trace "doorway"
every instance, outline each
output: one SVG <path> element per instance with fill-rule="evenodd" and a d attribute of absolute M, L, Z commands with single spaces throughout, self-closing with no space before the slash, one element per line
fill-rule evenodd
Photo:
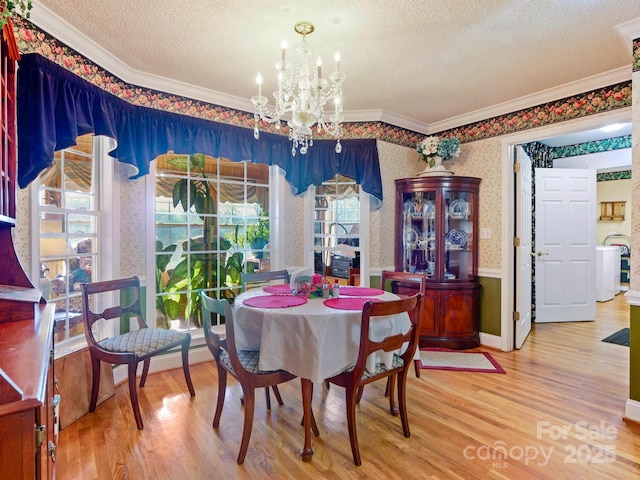
<path fill-rule="evenodd" d="M 535 131 L 527 131 L 503 138 L 501 145 L 502 173 L 502 210 L 503 214 L 502 235 L 502 248 L 501 325 L 501 331 L 500 348 L 505 351 L 510 351 L 514 349 L 514 337 L 515 323 L 513 319 L 513 313 L 520 300 L 520 294 L 512 288 L 515 281 L 514 275 L 515 255 L 513 245 L 513 234 L 515 230 L 516 216 L 514 196 L 515 192 L 515 177 L 512 166 L 514 151 L 516 145 L 564 135 L 574 134 L 590 130 L 594 130 L 613 123 L 629 123 L 631 118 L 631 108 L 595 118 L 588 118 L 560 125 L 554 125 L 541 128 Z"/>

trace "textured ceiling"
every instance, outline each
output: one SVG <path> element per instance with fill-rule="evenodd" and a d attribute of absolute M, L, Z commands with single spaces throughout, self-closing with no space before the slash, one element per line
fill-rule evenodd
<path fill-rule="evenodd" d="M 206 0 L 99 0 L 40 0 L 33 6 L 33 22 L 46 30 L 51 13 L 74 27 L 51 33 L 61 39 L 75 31 L 91 40 L 70 46 L 84 54 L 100 48 L 117 60 L 111 71 L 126 81 L 137 80 L 141 85 L 153 88 L 144 78 L 164 77 L 218 96 L 222 105 L 250 110 L 249 98 L 256 93 L 255 76 L 260 71 L 265 79 L 263 92 L 276 89 L 275 63 L 280 57 L 280 43 L 286 39 L 291 46 L 298 40 L 292 26 L 299 20 L 309 20 L 317 27 L 309 38 L 324 59 L 323 73 L 332 71 L 334 51 L 339 50 L 342 56 L 341 68 L 347 74 L 343 102 L 348 120 L 373 120 L 375 110 L 425 126 L 420 131 L 427 132 L 467 115 L 590 77 L 626 68 L 631 76 L 631 49 L 616 31 L 616 26 L 640 16 L 640 0 L 465 0 L 313 0 Z M 93 56 L 89 57 L 106 68 L 110 67 Z"/>

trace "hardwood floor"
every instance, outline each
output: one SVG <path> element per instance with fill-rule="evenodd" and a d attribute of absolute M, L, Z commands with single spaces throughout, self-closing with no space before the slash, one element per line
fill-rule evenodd
<path fill-rule="evenodd" d="M 316 385 L 313 405 L 321 436 L 313 441 L 314 457 L 310 463 L 301 462 L 298 453 L 302 446 L 300 383 L 297 379 L 280 387 L 285 405 L 273 404 L 271 412 L 266 411 L 263 395 L 257 397 L 253 431 L 245 463 L 240 467 L 236 463 L 243 421 L 239 386 L 231 378 L 219 430 L 211 428 L 216 398 L 216 370 L 211 362 L 194 365 L 191 372 L 197 396 L 190 398 L 181 369 L 150 375 L 139 395 L 145 430 L 137 431 L 125 383 L 117 387 L 115 396 L 60 432 L 56 466 L 58 479 L 158 479 L 267 478 L 290 479 L 310 478 L 463 479 L 626 479 L 640 476 L 640 425 L 622 420 L 629 391 L 629 348 L 600 341 L 629 323 L 629 308 L 622 294 L 612 300 L 598 305 L 598 321 L 590 322 L 536 325 L 522 350 L 506 353 L 487 349 L 506 371 L 507 375 L 482 373 L 423 370 L 420 380 L 411 375 L 407 389 L 411 438 L 403 437 L 399 418 L 388 415 L 388 401 L 383 395 L 385 382 L 367 387 L 357 414 L 362 467 L 356 467 L 352 460 L 344 410 L 344 392 L 341 388 Z"/>

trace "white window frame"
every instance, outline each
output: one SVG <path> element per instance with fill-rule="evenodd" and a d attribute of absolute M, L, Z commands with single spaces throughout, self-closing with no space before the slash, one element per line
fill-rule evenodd
<path fill-rule="evenodd" d="M 119 235 L 119 215 L 113 213 L 119 212 L 120 194 L 120 185 L 115 180 L 115 160 L 107 154 L 116 145 L 114 140 L 103 136 L 93 136 L 93 154 L 97 204 L 94 209 L 97 213 L 97 247 L 95 253 L 95 259 L 97 263 L 96 276 L 92 280 L 110 279 L 118 275 L 120 260 Z M 30 223 L 31 238 L 37 240 L 40 236 L 40 217 L 39 192 L 41 184 L 38 177 L 29 187 L 31 216 Z M 86 346 L 86 340 L 84 335 L 79 335 L 55 346 L 54 357 L 58 358 L 69 354 Z M 31 244 L 31 278 L 40 279 L 40 242 L 33 240 Z M 106 331 L 101 331 L 98 323 L 97 335 L 109 336 L 118 332 Z M 108 328 L 115 329 L 114 322 L 108 322 Z"/>
<path fill-rule="evenodd" d="M 370 264 L 369 260 L 370 252 L 370 195 L 362 190 L 361 184 L 359 193 L 360 209 L 359 244 L 358 250 L 360 251 L 360 285 L 365 286 L 369 286 L 370 280 Z M 316 187 L 311 185 L 304 196 L 304 230 L 305 234 L 304 239 L 304 267 L 314 268 L 314 253 L 316 249 L 314 245 L 314 227 Z M 338 251 L 345 249 L 341 246 L 337 246 L 329 249 L 329 251 Z"/>
<path fill-rule="evenodd" d="M 146 275 L 151 281 L 147 282 L 145 301 L 147 306 L 146 319 L 150 325 L 155 325 L 157 320 L 155 307 L 156 299 L 155 277 L 156 255 L 155 248 L 156 224 L 155 199 L 157 166 L 156 162 L 151 162 L 145 185 L 147 193 L 145 206 L 147 222 L 146 227 Z M 269 211 L 270 245 L 269 255 L 271 271 L 283 268 L 284 256 L 283 252 L 284 242 L 281 233 L 284 224 L 282 216 L 284 201 L 283 191 L 286 184 L 282 170 L 274 166 L 269 166 Z M 193 328 L 189 330 L 192 336 L 192 347 L 204 346 L 204 336 L 202 328 Z M 216 213 L 216 222 L 219 217 Z"/>

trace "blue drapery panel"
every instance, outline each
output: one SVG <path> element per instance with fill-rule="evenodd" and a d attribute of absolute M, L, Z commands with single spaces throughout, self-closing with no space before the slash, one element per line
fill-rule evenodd
<path fill-rule="evenodd" d="M 284 136 L 261 132 L 259 141 L 254 139 L 253 130 L 131 104 L 102 90 L 43 57 L 37 54 L 26 54 L 19 61 L 17 86 L 18 156 L 18 183 L 24 189 L 44 169 L 52 165 L 54 152 L 75 145 L 78 136 L 89 133 L 108 136 L 116 140 L 118 146 L 109 153 L 119 161 L 133 166 L 138 172 L 131 178 L 138 178 L 149 173 L 149 164 L 159 155 L 171 151 L 188 154 L 201 153 L 215 157 L 226 157 L 233 161 L 248 161 L 281 167 L 285 172 L 285 176 L 295 193 L 303 193 L 311 184 L 318 185 L 339 173 L 354 179 L 364 191 L 382 201 L 382 186 L 376 140 L 343 140 L 341 154 L 335 154 L 335 140 L 317 140 L 306 155 L 291 156 L 291 142 Z M 374 209 L 381 203 L 373 201 Z"/>

